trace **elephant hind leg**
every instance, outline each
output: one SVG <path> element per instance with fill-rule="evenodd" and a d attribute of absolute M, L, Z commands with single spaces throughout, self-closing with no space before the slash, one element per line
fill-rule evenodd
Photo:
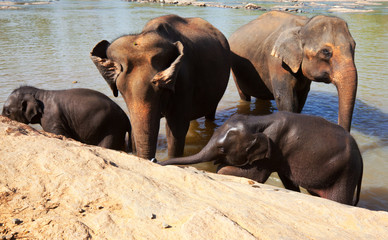
<path fill-rule="evenodd" d="M 165 124 L 168 149 L 168 156 L 172 158 L 175 157 L 179 157 L 183 155 L 184 151 L 185 142 L 185 138 L 189 128 L 190 123 L 191 122 L 180 119 L 176 119 L 172 120 L 170 119 L 166 119 L 166 126 Z"/>
<path fill-rule="evenodd" d="M 239 86 L 236 75 L 235 75 L 233 71 L 232 72 L 232 73 L 235 84 L 236 87 L 241 100 L 248 101 L 250 102 L 251 100 L 251 96 L 248 95 L 244 93 L 243 92 Z"/>
<path fill-rule="evenodd" d="M 343 190 L 336 188 L 330 188 L 328 189 L 308 189 L 308 191 L 311 195 L 316 196 L 334 201 L 345 204 L 352 205 L 352 203 L 353 195 L 349 196 Z"/>
<path fill-rule="evenodd" d="M 307 189 L 310 194 L 331 200 L 341 203 L 349 205 L 353 205 L 354 191 L 355 193 L 356 184 L 352 180 L 348 180 L 346 177 L 342 177 L 332 185 L 329 187 L 322 189 L 313 189 L 309 188 Z"/>

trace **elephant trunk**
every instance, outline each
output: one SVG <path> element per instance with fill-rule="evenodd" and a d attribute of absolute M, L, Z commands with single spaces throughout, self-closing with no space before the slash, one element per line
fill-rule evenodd
<path fill-rule="evenodd" d="M 164 166 L 167 165 L 187 165 L 200 163 L 205 162 L 209 162 L 215 160 L 217 156 L 217 150 L 212 148 L 211 146 L 215 145 L 213 144 L 209 143 L 199 152 L 191 156 L 175 158 L 170 159 L 159 163 L 159 164 Z"/>
<path fill-rule="evenodd" d="M 160 123 L 160 116 L 157 111 L 149 106 L 145 106 L 134 106 L 129 107 L 130 111 L 130 116 L 132 127 L 133 138 L 135 151 L 137 156 L 143 158 L 147 159 L 151 159 L 155 157 L 156 152 L 157 140 L 159 131 Z"/>
<path fill-rule="evenodd" d="M 333 82 L 337 89 L 338 93 L 339 102 L 338 119 L 338 124 L 350 133 L 350 131 L 353 111 L 355 103 L 357 88 L 358 77 L 357 76 L 357 71 L 353 61 L 347 62 L 347 67 L 338 66 L 340 70 L 336 70 L 333 78 Z"/>

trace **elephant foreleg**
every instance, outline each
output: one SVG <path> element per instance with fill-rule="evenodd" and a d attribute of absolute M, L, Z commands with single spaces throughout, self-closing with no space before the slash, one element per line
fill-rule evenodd
<path fill-rule="evenodd" d="M 302 90 L 297 91 L 298 97 L 297 95 L 298 101 L 298 113 L 302 113 L 301 112 L 305 104 L 310 88 L 311 82 L 307 82 L 305 86 L 304 86 Z"/>
<path fill-rule="evenodd" d="M 274 98 L 276 102 L 277 107 L 279 111 L 286 111 L 300 113 L 305 103 L 310 86 L 311 82 L 303 79 L 298 79 L 293 75 L 286 71 L 282 70 L 278 70 L 278 72 L 271 78 L 271 82 L 273 91 Z"/>
<path fill-rule="evenodd" d="M 269 177 L 271 173 L 271 171 L 264 169 L 259 169 L 255 166 L 248 166 L 240 167 L 230 166 L 220 165 L 217 170 L 218 175 L 219 174 L 236 176 L 248 178 L 256 181 L 260 183 L 264 183 Z"/>
<path fill-rule="evenodd" d="M 210 111 L 212 112 L 210 113 L 206 115 L 205 114 L 205 119 L 208 120 L 215 120 L 216 109 L 212 110 L 214 111 Z"/>
<path fill-rule="evenodd" d="M 166 133 L 168 148 L 168 153 L 169 157 L 175 157 L 182 156 L 184 152 L 185 140 L 186 134 L 189 128 L 190 121 L 168 121 L 167 119 L 166 124 Z"/>
<path fill-rule="evenodd" d="M 290 190 L 300 192 L 300 189 L 298 185 L 293 182 L 287 177 L 283 175 L 278 173 L 279 177 L 283 184 L 285 188 Z"/>
<path fill-rule="evenodd" d="M 63 127 L 61 124 L 57 124 L 55 123 L 50 125 L 42 123 L 42 127 L 44 131 L 52 133 L 57 135 L 61 135 L 67 137 L 67 138 L 71 138 L 75 140 L 80 141 L 80 139 L 75 136 L 74 135 L 70 133 L 70 131 L 65 128 L 67 127 Z M 54 120 L 53 121 L 54 123 Z"/>

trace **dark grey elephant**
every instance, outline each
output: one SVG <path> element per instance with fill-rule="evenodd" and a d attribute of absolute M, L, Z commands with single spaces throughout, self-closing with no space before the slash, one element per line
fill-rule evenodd
<path fill-rule="evenodd" d="M 118 150 L 131 150 L 131 126 L 127 115 L 119 106 L 108 97 L 101 93 L 93 90 L 85 89 L 74 89 L 54 91 L 40 89 L 28 86 L 23 86 L 13 91 L 8 98 L 3 107 L 2 115 L 14 120 L 27 124 L 40 124 L 45 131 L 65 136 L 87 144 L 96 145 L 107 148 Z M 126 148 L 126 133 L 128 133 L 128 144 Z"/>
<path fill-rule="evenodd" d="M 183 154 L 185 139 L 191 120 L 204 116 L 209 119 L 214 119 L 217 106 L 226 89 L 230 73 L 230 51 L 228 42 L 222 33 L 209 23 L 199 18 L 184 18 L 174 15 L 167 15 L 150 20 L 139 34 L 122 36 L 111 43 L 104 40 L 97 44 L 91 52 L 91 58 L 111 88 L 115 96 L 121 93 L 127 105 L 130 116 L 137 156 L 150 159 L 155 156 L 161 116 L 166 117 L 166 132 L 169 156 L 179 156 Z"/>
<path fill-rule="evenodd" d="M 301 112 L 306 100 L 312 81 L 328 83 L 333 83 L 337 88 L 339 101 L 338 122 L 345 130 L 350 131 L 357 88 L 357 70 L 354 62 L 355 42 L 350 33 L 346 22 L 339 18 L 320 15 L 310 18 L 283 12 L 273 11 L 264 14 L 236 30 L 229 39 L 232 55 L 232 66 L 233 74 L 241 99 L 250 100 L 251 96 L 262 99 L 275 99 L 277 107 L 281 111 Z"/>
<path fill-rule="evenodd" d="M 192 156 L 171 159 L 160 163 L 162 165 L 169 165 L 173 164 L 180 165 L 193 164 L 202 162 L 215 161 L 215 164 L 220 163 L 218 173 L 246 177 L 262 183 L 266 181 L 272 172 L 277 172 L 286 189 L 298 191 L 300 186 L 308 190 L 312 194 L 342 203 L 357 205 L 359 198 L 363 169 L 363 161 L 356 142 L 350 134 L 341 127 L 319 117 L 287 112 L 279 112 L 270 115 L 258 116 L 234 115 L 216 130 L 209 142 L 200 152 Z M 357 188 L 356 200 L 353 201 L 356 186 Z"/>

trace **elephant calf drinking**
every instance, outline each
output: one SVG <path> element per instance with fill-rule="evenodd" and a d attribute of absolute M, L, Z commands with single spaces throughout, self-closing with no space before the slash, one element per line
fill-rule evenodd
<path fill-rule="evenodd" d="M 8 98 L 4 105 L 2 115 L 14 120 L 27 124 L 31 123 L 34 124 L 39 123 L 45 131 L 66 136 L 85 143 L 118 150 L 126 150 L 125 143 L 125 138 L 127 131 L 129 135 L 128 147 L 130 148 L 131 125 L 125 112 L 114 102 L 102 93 L 93 90 L 85 89 L 75 89 L 54 91 L 44 90 L 28 86 L 23 86 L 13 91 Z"/>
<path fill-rule="evenodd" d="M 355 205 L 358 203 L 362 178 L 363 168 L 362 157 L 356 142 L 348 132 L 339 126 L 319 117 L 287 112 L 279 112 L 270 115 L 260 116 L 253 116 L 237 115 L 233 116 L 217 129 L 207 145 L 198 153 L 192 156 L 179 158 L 175 158 L 159 163 L 164 166 L 173 164 L 182 165 L 211 161 L 215 160 L 215 164 L 220 163 L 217 173 L 246 177 L 264 183 L 269 177 L 272 172 L 277 172 L 286 189 L 298 191 L 300 186 L 306 189 L 312 194 L 342 203 Z M 357 186 L 356 200 L 353 201 L 354 193 Z"/>

